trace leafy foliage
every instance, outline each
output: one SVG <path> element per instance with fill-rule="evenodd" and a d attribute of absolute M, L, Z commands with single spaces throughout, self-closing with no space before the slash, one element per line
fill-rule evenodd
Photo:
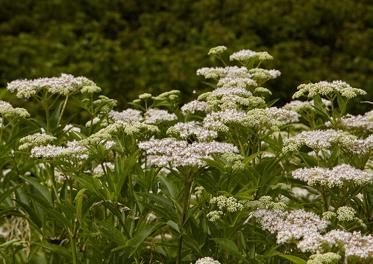
<path fill-rule="evenodd" d="M 88 79 L 64 75 L 59 77 L 9 82 L 7 88 L 18 95 L 24 107 L 41 108 L 38 115 L 29 114 L 26 109 L 17 108 L 4 101 L 0 101 L 0 171 L 2 184 L 0 194 L 0 259 L 4 263 L 194 263 L 200 264 L 231 263 L 309 263 L 371 263 L 373 256 L 372 220 L 373 186 L 372 155 L 373 151 L 372 124 L 372 110 L 360 116 L 349 115 L 347 109 L 351 102 L 357 103 L 364 91 L 350 86 L 344 82 L 323 82 L 298 86 L 297 96 L 306 96 L 311 101 L 294 101 L 281 108 L 273 107 L 273 101 L 269 100 L 270 91 L 264 87 L 267 81 L 278 77 L 279 72 L 262 68 L 272 57 L 267 53 L 244 50 L 234 54 L 240 66 L 228 61 L 225 48 L 210 50 L 211 57 L 222 62 L 225 67 L 201 68 L 197 73 L 205 77 L 210 91 L 198 94 L 197 100 L 180 107 L 180 91 L 172 90 L 156 96 L 148 93 L 142 94 L 130 103 L 133 108 L 115 112 L 116 101 L 98 93 L 102 90 Z M 69 110 L 82 112 L 79 119 L 72 119 Z"/>

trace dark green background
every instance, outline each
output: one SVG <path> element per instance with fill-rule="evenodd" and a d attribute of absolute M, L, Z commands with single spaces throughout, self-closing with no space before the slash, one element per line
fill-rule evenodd
<path fill-rule="evenodd" d="M 87 76 L 103 88 L 107 95 L 120 100 L 121 105 L 145 91 L 156 94 L 171 89 L 181 89 L 185 100 L 190 99 L 193 90 L 207 89 L 194 73 L 199 67 L 213 64 L 206 54 L 209 48 L 218 45 L 227 45 L 231 52 L 244 48 L 269 51 L 276 59 L 270 66 L 282 71 L 282 76 L 269 84 L 275 96 L 288 100 L 298 84 L 311 81 L 342 79 L 357 87 L 367 90 L 369 94 L 365 99 L 370 100 L 373 94 L 373 0 L 201 0 L 195 1 L 177 0 L 173 1 L 157 0 L 82 0 L 78 1 L 60 0 L 0 0 L 0 86 L 5 87 L 7 82 L 15 79 L 57 75 L 62 72 Z"/>

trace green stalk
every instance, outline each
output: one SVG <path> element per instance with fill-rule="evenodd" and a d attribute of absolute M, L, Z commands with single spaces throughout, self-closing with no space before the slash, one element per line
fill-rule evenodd
<path fill-rule="evenodd" d="M 77 264 L 78 263 L 77 260 L 76 244 L 76 243 L 74 234 L 72 234 L 70 235 L 71 239 L 71 246 L 72 254 L 73 264 Z"/>
<path fill-rule="evenodd" d="M 184 202 L 182 212 L 182 216 L 180 226 L 180 237 L 178 243 L 178 249 L 177 253 L 176 264 L 180 264 L 181 262 L 182 253 L 183 239 L 184 227 L 188 213 L 189 206 L 190 202 L 190 197 L 191 189 L 193 181 L 190 174 L 189 173 L 185 179 L 184 186 L 184 191 L 183 200 Z"/>
<path fill-rule="evenodd" d="M 57 124 L 57 128 L 59 125 L 61 120 L 66 107 L 67 103 L 69 97 L 67 96 L 66 96 L 64 101 L 63 106 L 60 113 Z"/>

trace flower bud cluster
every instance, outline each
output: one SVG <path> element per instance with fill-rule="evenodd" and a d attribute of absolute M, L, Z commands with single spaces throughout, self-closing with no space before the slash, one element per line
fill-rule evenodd
<path fill-rule="evenodd" d="M 271 60 L 274 58 L 267 52 L 258 52 L 247 49 L 243 49 L 245 50 L 241 50 L 234 53 L 229 57 L 231 61 L 235 60 L 243 62 L 251 59 L 255 59 L 260 61 Z"/>
<path fill-rule="evenodd" d="M 312 98 L 317 95 L 328 97 L 332 96 L 334 94 L 338 94 L 348 99 L 351 99 L 357 96 L 367 94 L 364 90 L 356 88 L 352 88 L 350 85 L 343 81 L 337 80 L 339 81 L 334 81 L 330 82 L 324 81 L 318 82 L 316 83 L 302 84 L 297 87 L 298 91 L 294 93 L 293 98 L 298 98 L 303 96 L 307 96 L 308 98 Z"/>
<path fill-rule="evenodd" d="M 9 117 L 22 118 L 26 118 L 30 116 L 30 115 L 26 109 L 22 108 L 15 108 L 9 103 L 5 101 L 0 100 L 0 115 L 3 117 Z"/>
<path fill-rule="evenodd" d="M 244 207 L 242 203 L 238 202 L 236 198 L 232 197 L 226 197 L 222 195 L 219 195 L 221 196 L 211 198 L 210 200 L 210 204 L 216 205 L 219 209 L 221 211 L 226 211 L 231 213 L 234 212 L 241 211 Z"/>
<path fill-rule="evenodd" d="M 202 76 L 207 79 L 217 79 L 227 77 L 227 76 L 241 78 L 250 77 L 250 75 L 247 68 L 245 67 L 231 66 L 227 66 L 229 67 L 211 67 L 213 68 L 205 67 L 201 68 L 197 70 L 197 74 L 198 76 Z"/>
<path fill-rule="evenodd" d="M 227 49 L 227 47 L 225 46 L 217 46 L 212 48 L 211 48 L 208 53 L 208 55 L 218 55 L 225 52 Z"/>
<path fill-rule="evenodd" d="M 341 258 L 342 257 L 338 254 L 333 252 L 328 252 L 326 253 L 320 254 L 320 253 L 312 255 L 310 257 L 306 264 L 337 264 Z"/>
<path fill-rule="evenodd" d="M 20 145 L 21 144 L 18 149 L 21 150 L 26 150 L 34 147 L 39 146 L 45 145 L 57 139 L 56 137 L 43 133 L 34 133 L 36 134 L 29 135 L 24 137 L 19 140 Z"/>
<path fill-rule="evenodd" d="M 113 135 L 117 133 L 123 133 L 129 136 L 138 135 L 142 133 L 155 134 L 159 132 L 158 127 L 154 125 L 150 125 L 139 122 L 134 122 L 130 123 L 123 121 L 117 121 L 101 129 L 95 133 L 84 139 L 80 141 L 80 144 L 87 147 L 105 142 L 112 139 Z"/>
<path fill-rule="evenodd" d="M 298 114 L 295 112 L 289 110 L 281 109 L 274 107 L 263 109 L 253 109 L 247 112 L 239 111 L 233 109 L 224 111 L 214 112 L 207 115 L 203 121 L 204 127 L 212 130 L 221 131 L 228 131 L 228 124 L 238 124 L 245 127 L 254 129 L 259 130 L 277 130 L 277 127 L 283 125 L 299 121 L 298 120 Z"/>
<path fill-rule="evenodd" d="M 269 80 L 278 78 L 281 74 L 282 73 L 278 70 L 272 69 L 269 70 L 261 68 L 252 68 L 254 69 L 250 69 L 249 72 L 251 74 L 251 78 L 257 82 L 257 83 L 261 84 Z"/>
<path fill-rule="evenodd" d="M 245 207 L 249 208 L 260 209 L 264 209 L 281 210 L 281 211 L 286 209 L 287 208 L 287 204 L 285 202 L 281 201 L 274 201 L 272 197 L 268 196 L 263 196 L 258 199 L 259 200 L 246 201 L 245 203 Z"/>
<path fill-rule="evenodd" d="M 337 217 L 338 221 L 347 222 L 354 221 L 356 217 L 355 214 L 356 214 L 356 210 L 354 208 L 347 206 L 342 206 L 337 209 Z"/>

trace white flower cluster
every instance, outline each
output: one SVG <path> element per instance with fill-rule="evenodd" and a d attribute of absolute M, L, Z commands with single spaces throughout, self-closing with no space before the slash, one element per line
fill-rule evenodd
<path fill-rule="evenodd" d="M 310 257 L 306 264 L 337 264 L 341 258 L 342 257 L 338 254 L 333 252 L 328 252 L 326 253 L 320 254 L 320 253 L 312 255 Z"/>
<path fill-rule="evenodd" d="M 262 226 L 262 228 L 276 235 L 277 239 L 277 243 L 281 244 L 298 240 L 297 247 L 303 252 L 319 252 L 324 250 L 326 245 L 332 248 L 337 247 L 343 249 L 346 257 L 357 257 L 365 259 L 373 257 L 373 237 L 370 235 L 363 235 L 359 232 L 349 232 L 341 230 L 332 230 L 325 234 L 322 234 L 326 229 L 329 224 L 329 221 L 320 219 L 318 216 L 313 213 L 304 211 L 303 209 L 290 211 L 272 210 L 260 209 L 255 211 L 252 215 L 257 218 Z M 310 259 L 314 259 L 317 257 L 315 256 Z M 323 258 L 319 255 L 320 260 Z M 312 263 L 319 263 L 317 262 L 309 262 Z"/>
<path fill-rule="evenodd" d="M 339 130 L 328 129 L 328 130 L 303 131 L 295 136 L 288 139 L 284 142 L 283 152 L 287 152 L 298 151 L 302 146 L 306 146 L 317 151 L 329 149 L 337 145 L 340 147 L 353 152 L 353 150 L 359 151 L 363 146 L 366 142 L 358 141 L 356 137 L 347 133 L 343 131 Z"/>
<path fill-rule="evenodd" d="M 35 158 L 56 159 L 73 159 L 84 160 L 88 158 L 88 149 L 85 147 L 80 145 L 78 141 L 70 141 L 72 142 L 67 142 L 67 146 L 56 146 L 52 145 L 42 146 L 38 146 L 31 149 L 31 157 Z"/>
<path fill-rule="evenodd" d="M 369 131 L 373 131 L 373 110 L 371 110 L 363 115 L 359 115 L 353 116 L 354 115 L 349 115 L 341 119 L 341 124 L 345 127 L 351 129 L 361 129 Z"/>
<path fill-rule="evenodd" d="M 213 142 L 195 142 L 189 145 L 187 141 L 182 141 L 171 138 L 165 138 L 161 139 L 153 139 L 141 142 L 138 145 L 140 149 L 144 150 L 147 155 L 147 159 L 150 165 L 161 167 L 171 166 L 175 168 L 183 166 L 191 166 L 202 167 L 207 164 L 201 159 L 211 159 L 211 155 L 214 154 L 233 153 L 238 152 L 238 148 L 231 144 L 212 141 Z"/>
<path fill-rule="evenodd" d="M 267 52 L 258 52 L 247 49 L 245 49 L 234 53 L 229 57 L 231 61 L 235 60 L 240 61 L 246 61 L 252 59 L 256 59 L 260 61 L 271 60 L 274 58 Z"/>
<path fill-rule="evenodd" d="M 316 83 L 302 84 L 297 87 L 298 91 L 294 93 L 293 98 L 298 98 L 303 96 L 307 96 L 308 98 L 312 98 L 317 95 L 324 96 L 330 96 L 334 94 L 339 94 L 347 99 L 351 99 L 357 96 L 367 94 L 364 90 L 356 88 L 352 88 L 350 85 L 343 81 L 337 80 L 339 81 L 334 81 L 330 82 L 324 81 L 318 82 Z"/>
<path fill-rule="evenodd" d="M 371 172 L 358 169 L 346 164 L 341 164 L 331 169 L 318 167 L 310 168 L 303 168 L 297 169 L 292 172 L 292 176 L 296 179 L 306 182 L 308 185 L 312 186 L 319 185 L 331 187 L 341 187 L 345 183 L 350 182 L 358 185 L 362 185 L 373 182 L 373 173 Z"/>
<path fill-rule="evenodd" d="M 365 259 L 373 257 L 373 239 L 372 235 L 368 235 L 364 236 L 359 232 L 355 231 L 351 233 L 346 231 L 338 230 L 333 230 L 323 236 L 322 241 L 327 244 L 331 247 L 336 246 L 342 247 L 344 249 L 346 257 L 357 257 Z"/>
<path fill-rule="evenodd" d="M 25 150 L 38 146 L 45 145 L 57 139 L 56 137 L 43 133 L 34 133 L 34 134 L 26 136 L 20 139 L 19 142 L 21 144 L 18 149 L 21 150 Z"/>
<path fill-rule="evenodd" d="M 96 86 L 94 82 L 90 80 L 85 77 L 75 77 L 69 74 L 61 74 L 61 77 L 41 78 L 30 80 L 16 80 L 8 83 L 7 88 L 10 92 L 16 92 L 17 97 L 22 98 L 29 98 L 35 95 L 40 91 L 44 89 L 52 94 L 66 95 L 65 96 L 78 92 L 95 92 L 100 91 L 100 88 Z M 86 87 L 91 87 L 89 89 Z"/>
<path fill-rule="evenodd" d="M 282 124 L 287 124 L 299 122 L 299 115 L 298 113 L 294 111 L 281 108 L 273 107 L 271 107 L 266 109 L 273 117 L 275 119 Z"/>
<path fill-rule="evenodd" d="M 222 111 L 209 113 L 204 119 L 203 122 L 203 126 L 207 128 L 212 130 L 219 131 L 227 132 L 229 129 L 226 125 L 226 124 L 231 123 L 241 123 L 242 120 L 246 117 L 246 113 L 242 111 L 239 111 L 231 109 L 232 110 L 228 110 Z"/>
<path fill-rule="evenodd" d="M 210 257 L 203 257 L 205 258 L 201 258 L 196 261 L 195 264 L 220 264 L 220 262 Z"/>
<path fill-rule="evenodd" d="M 284 109 L 291 110 L 297 112 L 301 112 L 311 110 L 315 109 L 314 108 L 314 102 L 312 101 L 306 101 L 294 100 L 288 103 L 283 106 Z M 328 107 L 332 104 L 331 103 L 330 101 L 323 98 L 321 100 L 324 105 Z"/>
<path fill-rule="evenodd" d="M 177 120 L 177 116 L 173 113 L 169 113 L 168 111 L 159 109 L 149 109 L 145 114 L 145 118 L 144 123 L 149 124 L 158 124 L 164 122 L 168 122 L 172 121 Z"/>
<path fill-rule="evenodd" d="M 142 112 L 138 110 L 129 108 L 120 112 L 116 111 L 113 111 L 113 110 L 109 112 L 109 116 L 115 121 L 121 121 L 130 123 L 135 122 L 141 122 L 143 119 Z"/>
<path fill-rule="evenodd" d="M 191 122 L 182 123 L 180 122 L 171 127 L 167 130 L 167 134 L 172 135 L 176 135 L 180 137 L 182 139 L 187 139 L 191 137 L 192 136 L 196 137 L 197 140 L 202 141 L 208 141 L 217 138 L 218 134 L 216 131 L 209 130 L 203 127 L 202 127 L 201 123 L 195 121 L 191 121 Z"/>
<path fill-rule="evenodd" d="M 22 108 L 15 108 L 9 103 L 5 101 L 0 100 L 0 115 L 4 117 L 13 117 L 18 118 L 16 117 L 22 118 L 26 118 L 30 116 L 30 115 L 26 109 Z"/>
<path fill-rule="evenodd" d="M 217 97 L 230 95 L 247 96 L 252 96 L 252 93 L 244 88 L 242 87 L 232 87 L 228 88 L 218 88 L 214 90 L 210 93 L 212 97 Z"/>
<path fill-rule="evenodd" d="M 227 47 L 225 46 L 217 46 L 212 48 L 211 48 L 208 53 L 208 55 L 217 55 L 223 53 L 227 50 Z"/>
<path fill-rule="evenodd" d="M 186 104 L 181 107 L 181 110 L 184 115 L 189 114 L 194 114 L 198 112 L 205 112 L 208 106 L 208 104 L 207 103 L 203 101 L 194 100 Z"/>
<path fill-rule="evenodd" d="M 324 231 L 329 224 L 329 222 L 321 219 L 315 214 L 311 212 L 307 212 L 302 209 L 289 211 L 276 210 L 258 209 L 252 215 L 258 219 L 263 229 L 267 230 L 273 234 L 276 234 L 277 242 L 279 244 L 290 242 L 294 240 L 298 240 L 297 247 L 303 252 L 317 250 L 321 244 L 321 237 L 320 232 Z"/>

